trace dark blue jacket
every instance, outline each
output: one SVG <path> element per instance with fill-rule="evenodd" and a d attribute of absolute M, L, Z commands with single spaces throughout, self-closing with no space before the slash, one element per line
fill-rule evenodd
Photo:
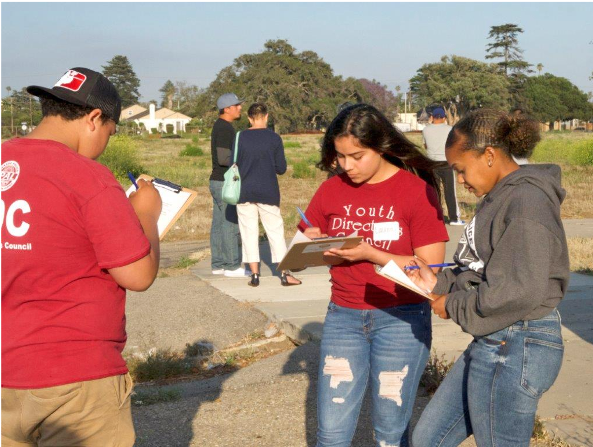
<path fill-rule="evenodd" d="M 280 193 L 277 175 L 283 175 L 286 171 L 287 167 L 282 140 L 278 134 L 268 129 L 251 129 L 240 132 L 239 145 L 237 161 L 241 178 L 241 191 L 239 203 L 253 202 L 279 206 L 280 202 Z M 235 148 L 233 143 L 233 158 Z"/>

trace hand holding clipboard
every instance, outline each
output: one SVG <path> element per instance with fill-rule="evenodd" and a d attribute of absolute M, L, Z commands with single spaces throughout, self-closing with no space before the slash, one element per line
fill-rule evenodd
<path fill-rule="evenodd" d="M 197 192 L 165 180 L 154 178 L 144 174 L 138 176 L 138 180 L 143 180 L 151 182 L 160 195 L 162 202 L 162 209 L 159 216 L 157 224 L 159 233 L 159 239 L 162 240 L 165 235 L 177 220 L 197 196 Z M 133 184 L 126 192 L 127 197 L 138 188 L 137 182 L 133 181 Z M 134 177 L 128 174 L 131 181 Z"/>

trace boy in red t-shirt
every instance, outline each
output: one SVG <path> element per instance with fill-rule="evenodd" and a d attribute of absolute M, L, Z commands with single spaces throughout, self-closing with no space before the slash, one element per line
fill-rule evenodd
<path fill-rule="evenodd" d="M 131 380 L 121 353 L 125 345 L 125 289 L 145 291 L 153 282 L 159 266 L 159 244 L 157 222 L 161 209 L 160 196 L 152 184 L 141 180 L 137 191 L 127 199 L 122 188 L 108 169 L 94 161 L 105 149 L 111 135 L 115 133 L 121 109 L 121 100 L 114 86 L 101 74 L 85 68 L 72 68 L 51 88 L 31 86 L 26 91 L 40 98 L 43 120 L 26 138 L 10 140 L 2 145 L 2 445 L 39 445 L 132 446 L 135 439 L 130 407 Z"/>

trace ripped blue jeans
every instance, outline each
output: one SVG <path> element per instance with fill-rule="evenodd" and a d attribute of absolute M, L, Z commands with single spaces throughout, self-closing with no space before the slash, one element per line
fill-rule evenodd
<path fill-rule="evenodd" d="M 561 333 L 561 324 L 559 312 L 555 310 L 544 318 L 528 321 L 520 321 L 504 329 L 489 335 L 475 338 L 451 369 L 424 411 L 413 433 L 413 447 L 450 447 L 457 446 L 473 433 L 479 447 L 528 447 L 530 442 L 538 402 L 543 393 L 552 386 L 560 370 L 564 351 Z"/>
<path fill-rule="evenodd" d="M 372 417 L 376 447 L 408 446 L 409 424 L 419 382 L 429 356 L 431 341 L 431 315 L 428 303 L 405 305 L 381 309 L 361 310 L 342 307 L 330 302 L 324 326 L 321 345 L 318 384 L 318 422 L 317 447 L 350 446 L 356 427 L 364 395 L 370 382 L 372 397 Z"/>

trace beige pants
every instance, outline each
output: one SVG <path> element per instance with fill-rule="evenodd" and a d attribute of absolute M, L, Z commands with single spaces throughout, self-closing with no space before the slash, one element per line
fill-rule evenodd
<path fill-rule="evenodd" d="M 242 243 L 242 263 L 251 263 L 260 262 L 259 243 L 259 235 L 258 214 L 269 240 L 273 264 L 279 262 L 284 256 L 287 249 L 284 237 L 284 227 L 279 207 L 265 204 L 247 202 L 236 206 Z"/>
<path fill-rule="evenodd" d="M 49 446 L 120 447 L 134 446 L 135 436 L 131 412 L 131 394 L 133 386 L 130 374 L 122 375 L 46 388 L 22 390 L 18 389 L 2 388 L 2 431 L 1 438 L 3 447 L 24 446 Z"/>

